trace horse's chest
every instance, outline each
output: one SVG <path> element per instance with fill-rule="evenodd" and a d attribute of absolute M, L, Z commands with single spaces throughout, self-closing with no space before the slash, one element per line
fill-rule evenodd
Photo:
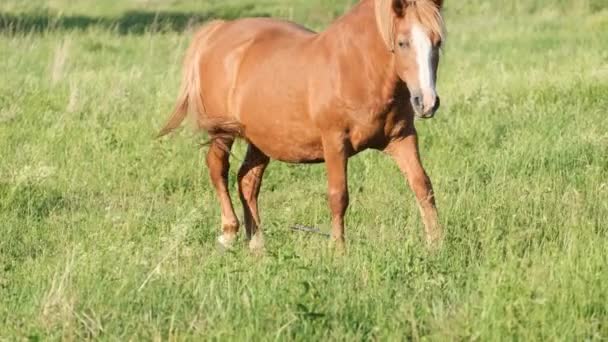
<path fill-rule="evenodd" d="M 360 113 L 354 113 L 350 116 L 351 120 L 348 129 L 348 135 L 352 146 L 355 152 L 358 152 L 368 148 L 383 149 L 394 136 L 399 135 L 404 131 L 407 126 L 406 121 L 402 116 L 398 115 L 397 110 L 389 110 L 384 112 L 375 110 L 375 112 L 380 114 Z"/>
<path fill-rule="evenodd" d="M 369 115 L 365 116 L 355 114 L 351 116 L 351 119 L 347 131 L 350 142 L 356 153 L 367 148 L 375 147 L 384 143 L 386 120 L 380 117 L 372 118 Z"/>

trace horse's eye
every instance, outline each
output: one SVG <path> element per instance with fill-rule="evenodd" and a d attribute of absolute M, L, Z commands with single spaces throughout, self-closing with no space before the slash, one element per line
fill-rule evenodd
<path fill-rule="evenodd" d="M 410 44 L 409 43 L 408 41 L 399 41 L 398 44 L 400 48 L 408 48 Z"/>

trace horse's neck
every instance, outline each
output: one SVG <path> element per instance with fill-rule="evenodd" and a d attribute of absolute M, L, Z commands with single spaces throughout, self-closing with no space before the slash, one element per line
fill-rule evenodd
<path fill-rule="evenodd" d="M 365 86 L 369 95 L 380 101 L 391 100 L 399 80 L 394 71 L 394 61 L 393 54 L 389 52 L 377 29 L 374 5 L 374 0 L 363 0 L 347 13 L 338 19 L 320 35 L 329 40 L 340 41 L 332 46 L 346 51 L 335 55 L 354 73 L 364 74 Z"/>

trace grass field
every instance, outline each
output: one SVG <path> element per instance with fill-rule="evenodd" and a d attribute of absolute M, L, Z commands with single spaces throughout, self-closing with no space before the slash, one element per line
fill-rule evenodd
<path fill-rule="evenodd" d="M 370 151 L 351 160 L 349 168 L 351 203 L 347 219 L 348 255 L 336 257 L 322 236 L 292 232 L 288 227 L 300 223 L 329 230 L 329 211 L 325 202 L 326 180 L 323 166 L 300 166 L 271 162 L 260 197 L 267 249 L 263 256 L 252 256 L 242 241 L 234 251 L 221 253 L 214 244 L 219 231 L 219 210 L 204 166 L 201 136 L 188 129 L 160 142 L 152 138 L 169 113 L 178 90 L 181 59 L 189 40 L 188 26 L 207 18 L 265 15 L 294 19 L 320 30 L 352 4 L 352 0 L 127 1 L 3 0 L 0 6 L 0 340 L 180 340 L 184 339 L 249 340 L 608 340 L 608 3 L 599 0 L 499 1 L 446 1 L 445 13 L 449 34 L 440 68 L 439 87 L 443 105 L 435 119 L 418 122 L 423 159 L 435 185 L 442 222 L 447 234 L 444 248 L 435 254 L 425 251 L 421 223 L 414 198 L 394 164 L 387 157 Z M 230 182 L 233 189 L 236 165 L 244 157 L 245 143 L 236 145 Z"/>

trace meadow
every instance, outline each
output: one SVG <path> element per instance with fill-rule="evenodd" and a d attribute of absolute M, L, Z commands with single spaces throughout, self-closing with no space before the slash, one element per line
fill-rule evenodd
<path fill-rule="evenodd" d="M 305 166 L 271 162 L 259 199 L 267 246 L 264 255 L 251 255 L 242 239 L 234 250 L 222 253 L 215 244 L 220 228 L 219 208 L 204 166 L 204 136 L 187 127 L 162 141 L 153 138 L 172 108 L 179 86 L 181 61 L 195 24 L 215 17 L 270 16 L 293 19 L 320 31 L 356 1 L 350 0 L 127 0 L 123 1 L 3 0 L 0 4 L 0 341 L 29 340 L 445 340 L 541 340 L 588 341 L 608 339 L 608 3 L 602 0 L 496 0 L 446 1 L 445 16 L 449 34 L 441 60 L 438 84 L 443 106 L 433 120 L 417 121 L 423 161 L 433 181 L 446 238 L 442 250 L 432 253 L 425 248 L 422 225 L 413 195 L 391 159 L 376 152 L 364 152 L 349 163 L 351 203 L 347 216 L 348 254 L 335 254 L 323 236 L 290 231 L 291 225 L 302 224 L 329 231 L 324 165 Z M 237 166 L 244 156 L 245 144 L 239 141 L 234 150 L 230 180 L 234 195 Z M 241 203 L 232 195 L 239 213 Z"/>

